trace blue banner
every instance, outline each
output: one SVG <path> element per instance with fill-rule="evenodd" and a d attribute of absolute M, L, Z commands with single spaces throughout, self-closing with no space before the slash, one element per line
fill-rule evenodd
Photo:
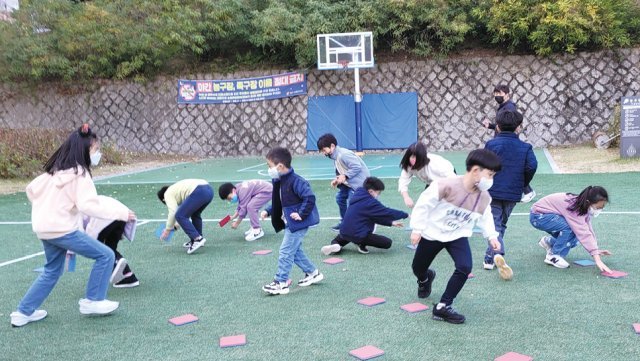
<path fill-rule="evenodd" d="M 275 99 L 306 94 L 307 88 L 305 74 L 301 73 L 286 73 L 276 75 L 254 78 L 223 80 L 179 80 L 177 102 L 180 104 L 212 104 L 235 103 Z"/>

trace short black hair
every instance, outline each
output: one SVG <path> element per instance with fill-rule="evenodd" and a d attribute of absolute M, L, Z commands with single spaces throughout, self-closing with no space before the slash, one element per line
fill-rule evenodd
<path fill-rule="evenodd" d="M 472 166 L 477 166 L 497 172 L 501 170 L 501 161 L 499 157 L 493 152 L 489 150 L 485 149 L 476 149 L 469 153 L 466 159 L 466 168 L 468 172 L 474 167 Z"/>
<path fill-rule="evenodd" d="M 369 177 L 364 180 L 363 186 L 366 190 L 383 191 L 384 191 L 385 187 L 384 183 L 378 178 L 376 177 Z"/>
<path fill-rule="evenodd" d="M 157 195 L 159 199 L 162 203 L 166 204 L 165 200 L 165 196 L 166 190 L 170 187 L 168 186 L 163 186 L 157 193 Z"/>
<path fill-rule="evenodd" d="M 232 192 L 236 187 L 231 183 L 224 183 L 218 188 L 219 195 L 222 200 L 226 200 L 227 198 Z"/>
<path fill-rule="evenodd" d="M 508 94 L 510 93 L 510 89 L 508 85 L 504 84 L 499 84 L 494 87 L 494 92 L 502 92 L 506 94 Z"/>
<path fill-rule="evenodd" d="M 410 145 L 405 152 L 401 160 L 400 164 L 400 168 L 407 171 L 411 168 L 417 170 L 421 169 L 428 165 L 430 161 L 427 155 L 427 150 L 425 145 L 421 142 L 417 142 Z M 415 164 L 411 167 L 410 161 L 410 157 L 415 155 L 416 159 Z"/>
<path fill-rule="evenodd" d="M 265 158 L 275 164 L 283 164 L 287 168 L 291 168 L 292 155 L 288 149 L 281 147 L 277 147 L 271 149 L 267 154 Z"/>
<path fill-rule="evenodd" d="M 496 117 L 496 122 L 498 127 L 500 131 L 513 132 L 522 124 L 523 118 L 522 114 L 516 111 L 499 111 Z"/>
<path fill-rule="evenodd" d="M 318 150 L 322 150 L 322 148 L 329 147 L 331 147 L 332 144 L 337 146 L 338 145 L 337 140 L 334 135 L 330 133 L 327 133 L 323 135 L 318 139 L 317 144 Z"/>

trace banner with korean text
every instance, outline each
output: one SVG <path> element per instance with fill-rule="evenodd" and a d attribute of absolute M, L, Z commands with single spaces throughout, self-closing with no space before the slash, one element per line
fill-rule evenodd
<path fill-rule="evenodd" d="M 303 95 L 307 93 L 306 77 L 304 73 L 285 73 L 276 75 L 253 78 L 222 80 L 179 80 L 177 102 L 180 104 L 213 104 L 236 103 L 266 100 Z"/>

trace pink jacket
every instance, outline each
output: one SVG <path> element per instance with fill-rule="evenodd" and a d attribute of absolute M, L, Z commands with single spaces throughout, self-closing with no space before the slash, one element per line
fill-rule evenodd
<path fill-rule="evenodd" d="M 27 197 L 32 204 L 32 227 L 38 238 L 44 240 L 58 238 L 78 230 L 83 231 L 82 214 L 94 217 L 127 221 L 129 212 L 127 208 L 109 208 L 101 206 L 95 186 L 88 172 L 83 175 L 83 169 L 79 167 L 75 169 L 69 169 L 57 172 L 53 175 L 45 173 L 34 179 L 26 188 Z"/>
<path fill-rule="evenodd" d="M 591 220 L 588 214 L 580 216 L 577 212 L 572 212 L 567 209 L 576 197 L 575 195 L 568 195 L 565 193 L 555 193 L 544 197 L 536 202 L 531 209 L 532 212 L 540 214 L 557 214 L 565 218 L 571 229 L 585 249 L 593 256 L 599 254 L 599 251 L 594 231 L 591 224 Z"/>

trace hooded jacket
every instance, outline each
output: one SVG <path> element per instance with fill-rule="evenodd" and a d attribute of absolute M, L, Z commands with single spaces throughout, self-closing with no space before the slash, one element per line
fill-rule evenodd
<path fill-rule="evenodd" d="M 95 186 L 89 173 L 78 167 L 55 172 L 54 174 L 44 173 L 33 180 L 26 188 L 27 197 L 32 204 L 32 228 L 38 238 L 43 240 L 58 238 L 75 231 L 82 231 L 82 214 L 92 217 L 128 221 L 129 210 L 124 208 L 110 208 L 101 206 Z"/>
<path fill-rule="evenodd" d="M 340 227 L 340 235 L 352 242 L 357 243 L 373 232 L 375 224 L 391 226 L 393 221 L 409 217 L 407 213 L 402 211 L 386 207 L 374 197 L 370 195 L 366 189 L 362 187 L 357 189 L 350 199 L 350 202 Z"/>

